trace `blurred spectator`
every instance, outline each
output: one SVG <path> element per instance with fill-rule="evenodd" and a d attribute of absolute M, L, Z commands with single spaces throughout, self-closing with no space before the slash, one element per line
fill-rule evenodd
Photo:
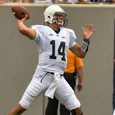
<path fill-rule="evenodd" d="M 6 3 L 6 0 L 0 0 L 0 4 L 2 4 Z"/>
<path fill-rule="evenodd" d="M 81 4 L 88 4 L 90 3 L 86 0 L 79 0 L 77 1 Z"/>
<path fill-rule="evenodd" d="M 30 1 L 28 0 L 0 0 L 0 4 L 7 3 L 30 3 Z"/>
<path fill-rule="evenodd" d="M 109 3 L 115 3 L 115 0 L 109 0 Z"/>
<path fill-rule="evenodd" d="M 30 0 L 31 3 L 47 3 L 52 4 L 50 3 L 57 4 L 72 4 L 79 3 L 84 4 L 88 4 L 88 1 L 86 0 Z"/>
<path fill-rule="evenodd" d="M 30 0 L 31 3 L 46 3 L 50 4 L 53 3 L 53 0 Z"/>
<path fill-rule="evenodd" d="M 106 0 L 91 0 L 90 2 L 98 3 L 99 2 L 104 2 Z"/>
<path fill-rule="evenodd" d="M 89 2 L 98 3 L 115 3 L 115 0 L 92 0 Z"/>
<path fill-rule="evenodd" d="M 17 1 L 17 3 L 21 1 L 19 0 L 9 0 L 9 2 L 14 3 L 16 3 Z"/>
<path fill-rule="evenodd" d="M 14 3 L 30 3 L 30 1 L 28 0 L 9 0 L 9 2 Z"/>
<path fill-rule="evenodd" d="M 65 3 L 70 4 L 74 4 L 78 3 L 83 4 L 88 4 L 88 1 L 86 0 L 56 0 L 58 1 L 54 0 L 56 2 L 54 3 L 63 4 L 67 4 Z"/>

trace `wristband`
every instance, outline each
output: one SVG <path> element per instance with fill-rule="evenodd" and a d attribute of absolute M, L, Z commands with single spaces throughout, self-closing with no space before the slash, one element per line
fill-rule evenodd
<path fill-rule="evenodd" d="M 83 52 L 87 52 L 88 51 L 89 43 L 86 43 L 83 39 L 81 49 Z"/>
<path fill-rule="evenodd" d="M 82 39 L 88 41 L 90 40 L 86 38 L 85 38 Z"/>

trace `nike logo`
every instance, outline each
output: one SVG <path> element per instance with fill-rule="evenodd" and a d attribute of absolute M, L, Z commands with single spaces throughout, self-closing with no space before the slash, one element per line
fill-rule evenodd
<path fill-rule="evenodd" d="M 62 38 L 67 38 L 63 36 L 62 36 Z"/>
<path fill-rule="evenodd" d="M 48 34 L 51 36 L 53 36 L 53 34 Z"/>

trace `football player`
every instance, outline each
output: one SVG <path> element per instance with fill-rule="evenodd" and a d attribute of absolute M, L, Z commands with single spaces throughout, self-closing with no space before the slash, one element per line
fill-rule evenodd
<path fill-rule="evenodd" d="M 20 33 L 36 41 L 37 44 L 38 54 L 39 61 L 35 72 L 33 76 L 32 80 L 28 86 L 21 99 L 17 105 L 10 111 L 9 115 L 21 115 L 24 111 L 28 109 L 32 103 L 42 92 L 46 91 L 45 95 L 51 98 L 55 97 L 70 110 L 74 110 L 76 111 L 76 115 L 82 115 L 81 105 L 79 101 L 75 95 L 73 90 L 72 89 L 66 81 L 63 76 L 64 71 L 66 67 L 67 61 L 67 57 L 66 55 L 69 48 L 75 55 L 76 55 L 81 58 L 85 57 L 86 54 L 88 50 L 89 42 L 90 44 L 90 39 L 95 30 L 93 29 L 93 25 L 88 24 L 86 28 L 83 28 L 83 42 L 81 48 L 76 42 L 76 37 L 75 32 L 71 29 L 65 28 L 63 27 L 67 25 L 68 21 L 66 18 L 67 14 L 66 13 L 60 6 L 56 5 L 51 5 L 45 9 L 44 14 L 45 21 L 46 25 L 34 25 L 29 28 L 24 24 L 25 21 L 27 16 L 24 18 L 20 20 L 16 18 L 18 27 Z"/>

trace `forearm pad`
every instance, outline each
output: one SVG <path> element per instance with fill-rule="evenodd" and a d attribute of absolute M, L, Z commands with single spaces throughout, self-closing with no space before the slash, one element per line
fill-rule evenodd
<path fill-rule="evenodd" d="M 88 46 L 89 48 L 90 41 L 86 41 L 86 43 L 83 39 L 81 49 L 83 52 L 87 52 L 88 50 Z"/>

